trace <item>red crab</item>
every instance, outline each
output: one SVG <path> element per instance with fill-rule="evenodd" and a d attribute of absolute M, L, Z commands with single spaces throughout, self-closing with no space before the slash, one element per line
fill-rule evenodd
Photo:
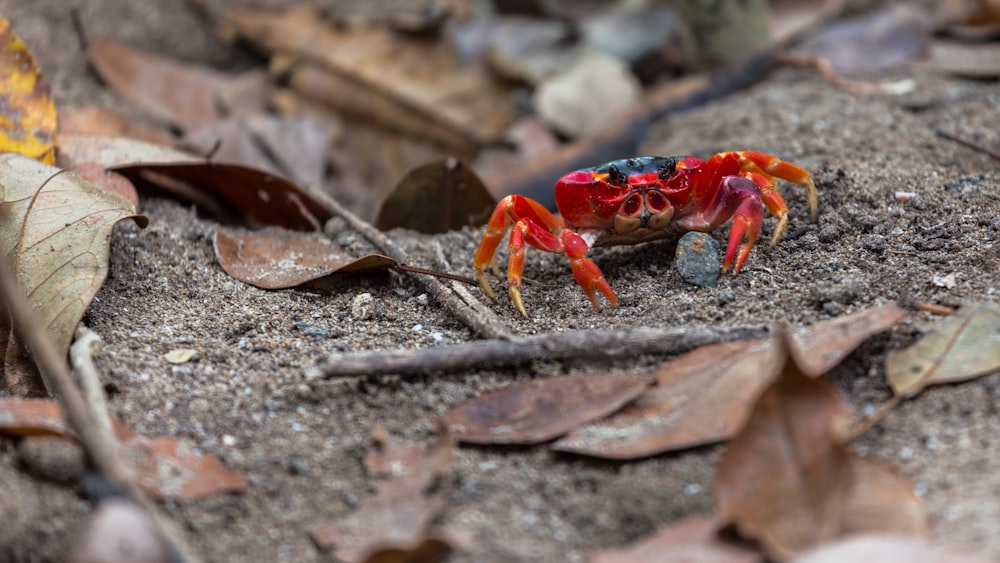
<path fill-rule="evenodd" d="M 595 307 L 600 308 L 597 292 L 601 292 L 613 306 L 617 306 L 617 298 L 596 264 L 586 256 L 592 246 L 632 244 L 681 234 L 690 231 L 710 232 L 732 217 L 733 221 L 723 267 L 724 274 L 732 265 L 734 276 L 742 268 L 761 229 L 764 206 L 779 220 L 770 244 L 775 245 L 788 225 L 787 206 L 774 184 L 778 178 L 805 186 L 810 212 L 815 218 L 817 210 L 817 195 L 813 180 L 806 170 L 767 154 L 750 151 L 717 153 L 706 161 L 690 156 L 661 157 L 651 156 L 620 160 L 566 174 L 555 185 L 555 200 L 561 219 L 534 200 L 518 195 L 506 196 L 495 208 L 474 259 L 477 277 L 485 294 L 494 296 L 485 270 L 490 265 L 499 276 L 495 253 L 508 228 L 512 226 L 509 244 L 508 288 L 515 307 L 527 318 L 520 292 L 525 244 L 550 252 L 565 252 L 577 281 Z"/>

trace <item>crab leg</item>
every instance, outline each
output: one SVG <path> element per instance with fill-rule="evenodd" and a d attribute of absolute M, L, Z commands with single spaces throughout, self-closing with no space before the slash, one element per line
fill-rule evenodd
<path fill-rule="evenodd" d="M 585 240 L 577 233 L 569 229 L 564 229 L 561 238 L 566 253 L 570 260 L 571 268 L 578 283 L 584 291 L 595 308 L 601 309 L 597 296 L 597 291 L 601 292 L 613 306 L 617 307 L 618 303 L 616 296 L 597 265 L 591 260 L 585 257 L 589 249 Z"/>
<path fill-rule="evenodd" d="M 727 272 L 730 266 L 733 265 L 733 275 L 737 274 L 743 266 L 760 232 L 763 219 L 763 207 L 761 199 L 761 191 L 756 183 L 742 176 L 728 176 L 722 180 L 730 197 L 738 203 L 735 211 L 732 216 L 732 225 L 726 253 L 723 264 L 723 273 Z"/>
<path fill-rule="evenodd" d="M 766 175 L 784 180 L 800 185 L 805 186 L 807 199 L 811 216 L 816 218 L 818 207 L 818 197 L 816 188 L 811 176 L 806 170 L 796 165 L 783 161 L 775 156 L 754 151 L 740 151 L 736 152 L 739 157 L 745 171 L 759 171 Z"/>

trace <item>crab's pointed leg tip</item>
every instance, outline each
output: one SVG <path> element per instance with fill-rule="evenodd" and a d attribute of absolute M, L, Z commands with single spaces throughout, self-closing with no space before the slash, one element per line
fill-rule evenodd
<path fill-rule="evenodd" d="M 812 178 L 809 178 L 807 188 L 806 186 L 808 205 L 809 205 L 811 217 L 815 220 L 818 215 L 818 196 L 815 184 Z"/>
<path fill-rule="evenodd" d="M 490 283 L 485 271 L 477 270 L 476 273 L 476 277 L 479 283 L 479 285 L 482 291 L 487 297 L 492 299 L 494 296 Z"/>
<path fill-rule="evenodd" d="M 520 291 L 516 286 L 511 286 L 509 290 L 510 296 L 513 302 L 515 307 L 521 314 L 524 318 L 528 319 L 529 317 L 524 307 Z"/>

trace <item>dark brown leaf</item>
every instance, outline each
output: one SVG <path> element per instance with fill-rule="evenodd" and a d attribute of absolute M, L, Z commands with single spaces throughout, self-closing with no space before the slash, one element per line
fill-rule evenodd
<path fill-rule="evenodd" d="M 777 366 L 772 344 L 768 339 L 706 346 L 682 356 L 647 374 L 656 378 L 658 385 L 646 391 L 633 403 L 608 418 L 577 428 L 553 445 L 556 450 L 611 459 L 631 459 L 723 440 L 733 435 L 743 423 L 754 400 L 775 375 Z"/>
<path fill-rule="evenodd" d="M 280 235 L 255 232 L 236 234 L 217 229 L 214 244 L 216 258 L 227 274 L 236 279 L 263 289 L 282 289 L 301 285 L 339 274 L 376 271 L 394 266 L 397 262 L 386 256 L 374 254 L 355 259 L 331 244 L 290 233 Z"/>
<path fill-rule="evenodd" d="M 659 384 L 648 390 L 635 401 L 610 417 L 576 429 L 553 445 L 557 450 L 613 459 L 632 459 L 727 439 L 738 430 L 746 419 L 754 400 L 777 373 L 778 361 L 770 339 L 712 345 L 681 356 L 650 373 Z M 895 305 L 887 305 L 805 327 L 789 330 L 791 344 L 806 358 L 804 371 L 815 377 L 827 372 L 870 336 L 890 328 L 906 314 Z"/>
<path fill-rule="evenodd" d="M 235 164 L 207 162 L 203 163 L 142 164 L 114 167 L 114 171 L 120 172 L 137 185 L 154 185 L 185 197 L 184 188 L 203 194 L 208 193 L 238 212 L 238 216 L 250 226 L 256 227 L 273 225 L 302 231 L 319 230 L 331 216 L 322 204 L 299 187 L 286 179 L 251 167 Z"/>
<path fill-rule="evenodd" d="M 441 233 L 466 226 L 478 226 L 485 223 L 497 202 L 490 194 L 473 170 L 460 160 L 448 157 L 428 163 L 408 172 L 381 205 L 376 221 L 376 227 L 385 230 L 402 227 L 425 233 Z"/>
<path fill-rule="evenodd" d="M 824 381 L 808 377 L 789 355 L 782 374 L 759 398 L 746 425 L 732 441 L 720 462 L 716 479 L 717 504 L 720 517 L 733 523 L 742 536 L 758 540 L 771 558 L 783 561 L 829 541 L 860 533 L 879 533 L 921 536 L 928 532 L 921 502 L 908 482 L 887 467 L 854 455 L 843 444 L 851 410 L 839 393 Z M 787 344 L 777 343 L 782 357 L 786 356 Z"/>
<path fill-rule="evenodd" d="M 651 379 L 647 374 L 634 375 L 581 375 L 557 377 L 518 383 L 473 399 L 451 409 L 443 415 L 442 420 L 452 434 L 461 442 L 484 444 L 533 444 L 553 439 L 580 425 L 614 412 L 637 397 L 649 386 Z"/>

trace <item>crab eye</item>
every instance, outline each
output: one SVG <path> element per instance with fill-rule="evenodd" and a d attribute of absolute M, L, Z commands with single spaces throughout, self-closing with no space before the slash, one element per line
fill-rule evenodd
<path fill-rule="evenodd" d="M 615 165 L 610 165 L 608 173 L 608 182 L 613 185 L 618 186 L 625 186 L 628 182 L 628 176 Z"/>
<path fill-rule="evenodd" d="M 675 165 L 664 165 L 658 168 L 658 176 L 660 180 L 665 181 L 669 180 L 673 176 L 675 172 Z"/>

